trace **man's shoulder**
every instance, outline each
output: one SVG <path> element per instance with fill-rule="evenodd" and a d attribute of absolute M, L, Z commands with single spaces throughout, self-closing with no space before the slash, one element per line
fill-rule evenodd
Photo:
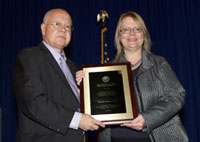
<path fill-rule="evenodd" d="M 30 56 L 28 57 L 40 55 L 42 52 L 41 48 L 42 50 L 41 46 L 42 46 L 40 43 L 39 45 L 26 48 L 22 49 L 18 54 L 18 56 Z"/>

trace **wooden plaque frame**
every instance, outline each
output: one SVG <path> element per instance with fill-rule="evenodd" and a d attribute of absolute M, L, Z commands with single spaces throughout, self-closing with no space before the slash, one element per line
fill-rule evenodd
<path fill-rule="evenodd" d="M 90 115 L 96 119 L 102 121 L 104 124 L 109 125 L 119 124 L 129 122 L 137 116 L 136 105 L 134 90 L 132 76 L 130 63 L 126 62 L 124 63 L 112 63 L 96 65 L 81 66 L 81 68 L 85 74 L 85 76 L 80 86 L 80 97 L 81 113 L 85 113 Z M 116 96 L 120 96 L 123 95 L 122 100 L 123 101 L 118 101 L 117 104 L 121 104 L 122 106 L 117 105 L 113 103 L 114 104 L 109 104 L 109 102 L 111 102 L 117 98 Z M 117 72 L 117 76 L 113 78 L 118 78 L 118 80 L 121 78 L 122 86 L 124 87 L 118 86 L 114 86 L 119 84 L 121 83 L 113 82 L 112 80 L 112 76 L 116 74 Z M 108 94 L 106 95 L 110 96 L 108 100 L 107 101 L 105 93 L 106 91 L 91 91 L 94 90 L 98 90 L 99 88 L 100 85 L 100 89 L 107 90 Z M 100 82 L 102 81 L 102 83 L 98 83 L 96 84 L 90 82 L 95 82 L 95 81 Z M 118 110 L 120 111 L 122 107 L 126 108 L 121 110 L 124 112 L 117 112 Z M 111 113 L 103 113 L 102 115 L 102 111 L 104 112 L 110 111 L 111 110 Z M 113 109 L 110 109 L 109 110 L 109 106 L 113 106 Z M 117 92 L 116 90 L 112 90 L 112 88 L 117 88 Z M 96 100 L 90 99 L 96 97 L 97 99 Z M 101 110 L 99 115 L 97 110 Z M 122 90 L 118 91 L 120 89 L 118 88 L 123 88 Z M 107 82 L 111 82 L 108 85 L 107 84 Z M 101 109 L 95 109 L 97 108 L 103 108 Z M 95 97 L 91 95 L 96 95 Z M 105 78 L 105 81 L 102 79 Z M 106 87 L 108 86 L 112 86 L 110 87 Z M 98 101 L 98 99 L 100 100 L 102 101 Z M 94 112 L 95 111 L 95 113 L 91 113 Z M 93 87 L 92 89 L 90 88 Z M 116 105 L 116 110 L 115 108 Z"/>

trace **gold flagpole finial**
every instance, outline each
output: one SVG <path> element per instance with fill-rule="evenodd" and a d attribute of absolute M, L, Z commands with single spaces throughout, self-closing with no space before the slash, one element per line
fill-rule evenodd
<path fill-rule="evenodd" d="M 102 10 L 101 10 L 99 14 L 98 12 L 97 18 L 97 22 L 98 22 L 102 21 L 103 25 L 103 28 L 105 26 L 105 22 L 107 18 L 108 20 L 109 16 L 107 12 L 108 11 Z"/>

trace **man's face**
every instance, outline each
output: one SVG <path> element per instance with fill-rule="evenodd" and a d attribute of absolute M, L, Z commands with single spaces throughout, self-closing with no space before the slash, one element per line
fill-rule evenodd
<path fill-rule="evenodd" d="M 70 15 L 64 11 L 58 10 L 59 11 L 55 11 L 50 14 L 44 23 L 41 24 L 41 28 L 43 39 L 44 41 L 52 47 L 59 52 L 61 52 L 65 46 L 66 47 L 68 45 L 71 39 L 71 33 L 72 21 Z"/>

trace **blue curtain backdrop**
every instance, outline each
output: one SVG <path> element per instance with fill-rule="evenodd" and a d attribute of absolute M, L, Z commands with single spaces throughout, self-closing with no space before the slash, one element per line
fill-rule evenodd
<path fill-rule="evenodd" d="M 0 0 L 0 62 L 1 66 L 0 75 L 0 106 L 2 109 L 2 142 L 14 142 L 17 124 L 17 119 L 15 99 L 13 92 L 12 76 L 16 53 L 20 50 L 38 44 L 41 40 L 40 26 L 44 13 L 53 8 L 62 8 L 67 10 L 71 14 L 75 30 L 72 36 L 72 40 L 67 50 L 69 57 L 79 66 L 83 64 L 95 64 L 100 63 L 101 58 L 100 55 L 101 54 L 100 47 L 101 46 L 100 37 L 101 25 L 97 24 L 96 17 L 100 10 L 106 10 L 109 14 L 109 19 L 106 25 L 108 29 L 108 41 L 109 47 L 108 51 L 111 59 L 113 58 L 116 52 L 113 42 L 116 25 L 120 14 L 129 11 L 135 11 L 141 15 L 145 21 L 150 33 L 153 42 L 152 51 L 156 54 L 166 57 L 169 62 L 176 73 L 182 84 L 187 91 L 186 103 L 182 111 L 180 112 L 182 120 L 187 131 L 191 142 L 200 142 L 200 128 L 200 75 L 200 27 L 200 0 L 112 0 L 30 0 Z M 95 142 L 95 138 L 91 138 L 90 140 Z"/>

